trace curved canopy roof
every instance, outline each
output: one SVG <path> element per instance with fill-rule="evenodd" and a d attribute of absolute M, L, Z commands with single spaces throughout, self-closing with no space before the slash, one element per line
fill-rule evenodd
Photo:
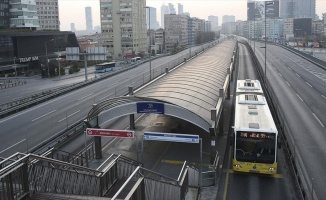
<path fill-rule="evenodd" d="M 90 111 L 88 117 L 89 121 L 93 117 L 99 115 L 99 121 L 103 123 L 116 117 L 116 115 L 124 115 L 137 112 L 136 102 L 160 102 L 166 106 L 166 110 L 165 114 L 171 115 L 188 121 L 202 128 L 208 132 L 212 124 L 211 115 L 211 109 L 215 109 L 219 99 L 219 89 L 222 89 L 226 78 L 236 44 L 236 40 L 227 40 L 211 48 L 184 64 L 152 83 L 135 92 L 134 97 L 120 97 L 104 101 L 100 103 Z"/>

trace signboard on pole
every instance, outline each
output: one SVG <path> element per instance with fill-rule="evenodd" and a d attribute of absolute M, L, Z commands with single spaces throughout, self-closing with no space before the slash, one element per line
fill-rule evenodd
<path fill-rule="evenodd" d="M 150 132 L 144 132 L 144 137 L 143 135 L 144 140 L 148 140 L 163 141 L 173 142 L 192 143 L 199 143 L 199 135 L 183 134 L 166 133 Z"/>
<path fill-rule="evenodd" d="M 134 131 L 126 130 L 121 130 L 105 129 L 101 129 L 87 128 L 86 130 L 86 134 L 90 136 L 97 136 L 112 137 L 129 138 L 134 138 L 135 133 Z"/>
<path fill-rule="evenodd" d="M 79 55 L 79 47 L 67 47 L 66 50 L 66 60 L 80 60 Z"/>
<path fill-rule="evenodd" d="M 160 114 L 164 114 L 164 103 L 150 102 L 139 102 L 141 103 L 137 103 L 137 113 L 151 113 Z"/>
<path fill-rule="evenodd" d="M 104 60 L 108 59 L 106 57 L 106 53 L 107 51 L 106 47 L 88 47 L 86 50 L 86 51 L 89 55 L 88 54 L 87 60 Z"/>

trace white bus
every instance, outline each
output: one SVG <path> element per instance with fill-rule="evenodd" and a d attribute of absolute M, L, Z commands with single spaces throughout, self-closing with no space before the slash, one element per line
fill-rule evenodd
<path fill-rule="evenodd" d="M 261 94 L 255 92 L 251 93 L 238 93 L 236 97 L 235 109 L 233 141 L 232 143 L 233 147 L 233 170 L 240 172 L 271 174 L 275 174 L 277 171 L 277 160 L 278 138 L 278 132 L 268 105 L 265 97 Z M 239 83 L 243 82 L 238 80 Z M 237 91 L 239 86 L 237 85 Z"/>
<path fill-rule="evenodd" d="M 263 94 L 263 91 L 259 80 L 255 80 L 248 79 L 244 80 L 237 80 L 237 83 L 236 94 L 244 94 L 248 93 Z"/>
<path fill-rule="evenodd" d="M 135 57 L 131 59 L 131 64 L 136 64 L 140 62 L 141 58 L 142 57 Z"/>

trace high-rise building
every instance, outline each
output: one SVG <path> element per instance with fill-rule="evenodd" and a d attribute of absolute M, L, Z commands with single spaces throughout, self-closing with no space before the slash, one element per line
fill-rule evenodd
<path fill-rule="evenodd" d="M 104 47 L 107 47 L 108 56 L 117 59 L 121 59 L 128 55 L 132 55 L 135 53 L 145 53 L 146 51 L 147 40 L 146 35 L 146 12 L 144 7 L 146 6 L 146 0 L 115 0 L 113 1 L 100 1 L 101 30 L 102 34 L 102 43 Z"/>
<path fill-rule="evenodd" d="M 76 32 L 75 23 L 71 23 L 70 25 L 71 29 L 71 32 Z"/>
<path fill-rule="evenodd" d="M 169 14 L 169 7 L 164 4 L 161 6 L 161 28 L 164 28 L 164 15 Z"/>
<path fill-rule="evenodd" d="M 9 6 L 10 8 L 9 4 L 9 0 L 5 0 L 7 1 L 1 1 L 0 4 L 0 29 L 9 28 L 10 24 L 10 21 Z"/>
<path fill-rule="evenodd" d="M 92 12 L 92 8 L 90 7 L 85 7 L 85 11 L 86 27 L 86 31 L 91 32 L 93 29 Z"/>
<path fill-rule="evenodd" d="M 9 25 L 9 26 L 5 28 L 26 28 L 35 29 L 39 27 L 39 17 L 38 19 L 36 4 L 34 0 L 29 0 L 31 1 L 9 1 L 9 14 Z M 4 2 L 0 4 L 7 6 L 8 4 L 5 4 L 5 1 L 1 1 Z M 4 21 L 5 23 L 8 18 L 4 16 Z M 4 11 L 8 11 L 6 7 Z M 22 12 L 22 8 L 24 8 L 24 12 Z M 8 25 L 8 20 L 6 24 Z"/>
<path fill-rule="evenodd" d="M 169 3 L 168 2 L 169 14 L 176 14 L 176 11 L 173 4 Z"/>
<path fill-rule="evenodd" d="M 209 16 L 208 17 L 208 21 L 212 22 L 211 23 L 211 27 L 212 31 L 217 32 L 218 30 L 218 17 L 216 16 L 211 15 Z"/>
<path fill-rule="evenodd" d="M 222 24 L 225 23 L 231 22 L 235 22 L 235 16 L 231 15 L 224 15 L 222 18 Z"/>
<path fill-rule="evenodd" d="M 178 4 L 178 14 L 183 14 L 183 5 L 179 3 Z"/>
<path fill-rule="evenodd" d="M 316 7 L 316 0 L 280 0 L 280 17 L 283 18 L 291 18 L 306 17 L 310 18 L 315 19 Z"/>
<path fill-rule="evenodd" d="M 146 10 L 146 20 L 147 28 L 148 30 L 150 26 L 150 29 L 156 30 L 158 28 L 157 25 L 157 19 L 156 8 L 152 7 L 148 7 Z"/>
<path fill-rule="evenodd" d="M 37 7 L 37 12 L 39 20 L 39 26 L 38 30 L 60 30 L 59 11 L 59 9 L 58 0 L 35 0 Z"/>

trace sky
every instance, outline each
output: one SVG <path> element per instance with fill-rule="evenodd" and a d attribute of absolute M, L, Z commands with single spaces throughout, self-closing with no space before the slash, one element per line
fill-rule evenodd
<path fill-rule="evenodd" d="M 157 19 L 160 23 L 160 8 L 163 3 L 170 3 L 174 4 L 175 9 L 177 10 L 177 4 L 179 3 L 183 4 L 183 8 L 184 12 L 189 12 L 191 17 L 196 17 L 207 20 L 208 15 L 213 15 L 218 16 L 219 20 L 219 24 L 221 24 L 223 15 L 234 15 L 237 20 L 247 20 L 247 0 L 147 0 L 146 2 L 147 6 L 155 7 L 157 10 Z M 93 26 L 100 26 L 100 8 L 99 4 L 100 0 L 59 0 L 59 8 L 60 26 L 60 30 L 65 31 L 70 31 L 70 23 L 75 23 L 76 30 L 86 30 L 85 7 L 89 6 L 92 7 Z M 316 13 L 320 18 L 322 13 L 326 13 L 326 0 L 316 0 Z"/>

